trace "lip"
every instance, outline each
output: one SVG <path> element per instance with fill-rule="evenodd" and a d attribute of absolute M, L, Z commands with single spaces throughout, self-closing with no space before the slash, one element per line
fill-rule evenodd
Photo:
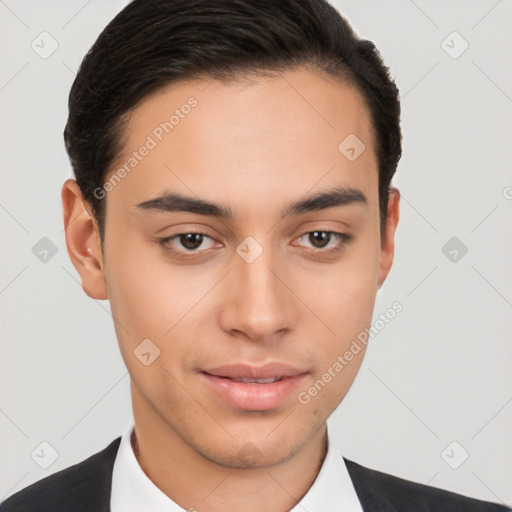
<path fill-rule="evenodd" d="M 243 364 L 226 365 L 202 370 L 200 374 L 206 383 L 215 394 L 233 408 L 257 411 L 267 410 L 275 408 L 282 404 L 291 393 L 297 388 L 307 375 L 308 370 L 296 368 L 282 363 L 269 363 L 259 367 Z M 281 380 L 269 383 L 254 383 L 238 382 L 231 379 L 267 379 L 278 376 Z"/>

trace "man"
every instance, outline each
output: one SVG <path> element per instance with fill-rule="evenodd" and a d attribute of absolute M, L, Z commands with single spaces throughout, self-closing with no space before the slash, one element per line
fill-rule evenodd
<path fill-rule="evenodd" d="M 89 297 L 110 302 L 121 353 L 130 373 L 134 428 L 85 461 L 50 476 L 13 495 L 0 506 L 1 511 L 273 511 L 507 511 L 505 506 L 483 502 L 374 471 L 344 458 L 329 437 L 326 422 L 348 391 L 361 365 L 366 345 L 350 350 L 370 324 L 377 290 L 387 277 L 393 261 L 395 232 L 399 218 L 399 191 L 390 186 L 401 152 L 398 91 L 372 42 L 358 39 L 333 7 L 321 0 L 166 0 L 152 1 L 134 0 L 107 26 L 83 61 L 71 91 L 65 143 L 77 179 L 64 182 L 62 195 L 68 252 Z"/>

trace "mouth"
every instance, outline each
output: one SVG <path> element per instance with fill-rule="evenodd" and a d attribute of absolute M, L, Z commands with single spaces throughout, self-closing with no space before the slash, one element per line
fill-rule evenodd
<path fill-rule="evenodd" d="M 281 405 L 300 384 L 308 374 L 307 370 L 279 363 L 272 363 L 259 367 L 242 364 L 230 365 L 202 370 L 200 374 L 207 385 L 222 401 L 233 408 L 256 411 L 262 411 L 276 408 Z"/>
<path fill-rule="evenodd" d="M 221 378 L 228 378 L 228 379 L 233 381 L 234 382 L 251 383 L 262 384 L 267 384 L 278 381 L 283 380 L 284 377 L 279 377 L 261 378 L 257 379 L 255 378 L 235 377 L 237 378 L 222 377 L 221 375 Z"/>

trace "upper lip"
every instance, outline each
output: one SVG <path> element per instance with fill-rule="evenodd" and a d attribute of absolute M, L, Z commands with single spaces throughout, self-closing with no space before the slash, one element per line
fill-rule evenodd
<path fill-rule="evenodd" d="M 298 368 L 282 363 L 273 362 L 275 363 L 269 363 L 262 366 L 254 366 L 246 364 L 234 364 L 208 368 L 201 370 L 204 372 L 214 376 L 230 378 L 244 378 L 263 379 L 273 377 L 291 377 L 300 375 L 308 372 L 306 370 Z"/>

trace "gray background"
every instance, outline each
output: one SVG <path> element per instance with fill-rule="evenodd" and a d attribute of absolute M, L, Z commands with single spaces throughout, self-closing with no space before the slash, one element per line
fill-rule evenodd
<path fill-rule="evenodd" d="M 352 389 L 329 423 L 346 456 L 365 465 L 410 479 L 488 500 L 512 503 L 512 238 L 512 31 L 512 3 L 508 0 L 437 1 L 415 0 L 340 0 L 334 3 L 362 36 L 375 41 L 397 81 L 402 95 L 404 152 L 394 183 L 402 191 L 401 220 L 397 233 L 396 262 L 375 304 L 375 318 L 397 300 L 405 309 L 372 340 L 362 368 Z M 119 352 L 107 301 L 93 301 L 85 295 L 66 252 L 60 201 L 61 182 L 72 175 L 62 141 L 69 89 L 81 59 L 108 21 L 127 3 L 122 1 L 52 1 L 0 0 L 1 189 L 0 194 L 1 259 L 0 274 L 1 339 L 0 398 L 0 500 L 40 478 L 83 459 L 107 445 L 131 422 L 129 378 Z M 39 45 L 39 52 L 50 51 L 52 42 L 45 30 L 59 45 L 45 60 L 30 45 Z M 58 252 L 41 253 L 48 244 L 47 237 Z M 441 250 L 453 236 L 455 245 Z M 461 243 L 469 250 L 463 256 Z"/>

